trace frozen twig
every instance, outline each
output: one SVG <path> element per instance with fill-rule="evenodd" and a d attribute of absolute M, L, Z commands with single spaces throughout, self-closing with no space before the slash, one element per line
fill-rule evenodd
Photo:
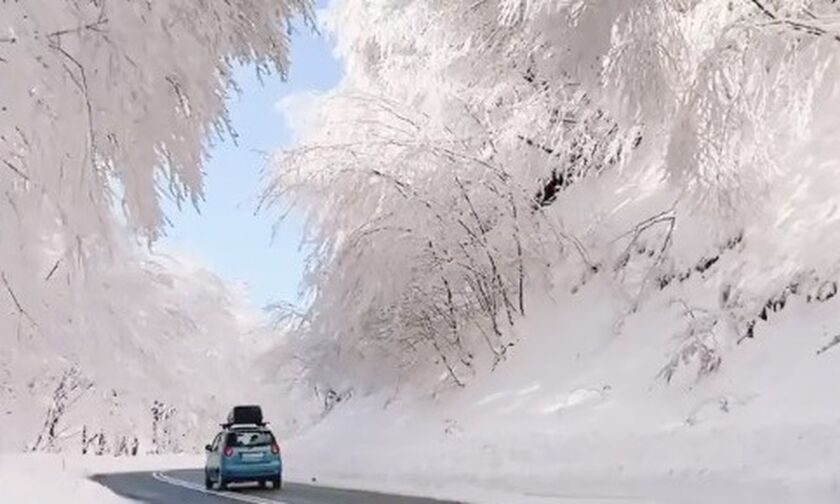
<path fill-rule="evenodd" d="M 88 30 L 99 32 L 101 31 L 101 26 L 108 22 L 108 18 L 101 18 L 96 21 L 76 28 L 66 29 L 55 31 L 47 34 L 46 36 L 49 38 L 56 37 L 60 37 L 67 34 L 77 34 L 82 32 Z"/>
<path fill-rule="evenodd" d="M 782 18 L 772 11 L 759 0 L 751 0 L 752 3 L 767 17 L 777 24 L 787 25 L 793 29 L 810 35 L 819 37 L 824 36 L 828 36 L 840 43 L 840 34 L 836 34 L 818 26 L 809 24 L 796 20 Z"/>
<path fill-rule="evenodd" d="M 23 171 L 13 164 L 7 160 L 3 159 L 2 162 L 6 166 L 19 177 L 28 182 L 31 180 Z"/>
<path fill-rule="evenodd" d="M 0 279 L 3 283 L 19 314 L 25 317 L 34 327 L 38 327 L 37 323 L 23 307 L 11 286 L 6 276 L 5 272 L 0 272 Z"/>
<path fill-rule="evenodd" d="M 58 259 L 50 270 L 46 276 L 44 280 L 49 281 L 58 269 L 61 263 L 61 259 Z"/>
<path fill-rule="evenodd" d="M 821 348 L 816 352 L 816 355 L 820 355 L 838 345 L 840 345 L 840 335 L 836 335 L 830 342 Z"/>

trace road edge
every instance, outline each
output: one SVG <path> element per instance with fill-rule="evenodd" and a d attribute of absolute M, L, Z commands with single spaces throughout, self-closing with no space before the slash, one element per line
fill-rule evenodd
<path fill-rule="evenodd" d="M 204 486 L 176 478 L 168 475 L 161 471 L 151 472 L 152 477 L 157 481 L 174 486 L 187 489 L 201 493 L 220 497 L 235 501 L 244 502 L 251 504 L 290 504 L 282 500 L 273 500 L 251 495 L 239 494 L 208 489 L 204 488 Z"/>

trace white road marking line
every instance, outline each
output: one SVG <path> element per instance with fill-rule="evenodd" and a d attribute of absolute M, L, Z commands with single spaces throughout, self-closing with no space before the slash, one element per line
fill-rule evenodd
<path fill-rule="evenodd" d="M 283 501 L 266 499 L 259 497 L 250 495 L 209 490 L 200 485 L 175 478 L 159 472 L 154 472 L 152 475 L 154 479 L 172 485 L 210 495 L 218 496 L 227 499 L 254 504 L 290 504 Z"/>

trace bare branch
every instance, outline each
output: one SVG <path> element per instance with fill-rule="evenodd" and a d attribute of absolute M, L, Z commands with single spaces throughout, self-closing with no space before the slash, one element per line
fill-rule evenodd
<path fill-rule="evenodd" d="M 804 23 L 796 20 L 781 18 L 773 12 L 759 0 L 750 0 L 764 15 L 778 24 L 786 25 L 796 30 L 810 35 L 819 37 L 824 36 L 829 36 L 836 41 L 840 42 L 840 34 L 833 33 L 821 27 Z"/>
<path fill-rule="evenodd" d="M 37 323 L 23 307 L 11 286 L 6 276 L 5 272 L 0 272 L 0 279 L 3 283 L 19 314 L 25 317 L 34 327 L 38 327 Z"/>
<path fill-rule="evenodd" d="M 840 345 L 840 335 L 836 335 L 829 343 L 825 345 L 816 352 L 816 355 L 820 355 L 838 345 Z"/>
<path fill-rule="evenodd" d="M 52 277 L 59 267 L 61 262 L 61 258 L 59 258 L 55 263 L 46 276 L 44 280 L 49 281 Z"/>
<path fill-rule="evenodd" d="M 29 183 L 30 179 L 27 174 L 26 174 L 13 164 L 4 158 L 2 161 L 4 165 L 5 165 L 17 175 Z"/>
<path fill-rule="evenodd" d="M 67 34 L 77 34 L 87 30 L 98 32 L 101 32 L 101 26 L 107 23 L 109 19 L 100 17 L 97 21 L 79 27 L 55 31 L 45 35 L 49 38 L 57 38 Z"/>

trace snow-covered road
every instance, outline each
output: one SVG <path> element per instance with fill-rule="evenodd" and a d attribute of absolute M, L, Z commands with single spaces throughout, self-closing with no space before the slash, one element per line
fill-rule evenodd
<path fill-rule="evenodd" d="M 203 475 L 201 470 L 177 470 L 164 472 L 144 472 L 98 475 L 92 478 L 122 497 L 150 504 L 231 504 L 237 502 L 258 504 L 455 504 L 430 499 L 395 495 L 382 494 L 353 490 L 347 490 L 292 483 L 285 483 L 282 491 L 262 490 L 252 487 L 235 488 L 230 491 L 222 492 L 205 490 L 203 486 Z"/>

